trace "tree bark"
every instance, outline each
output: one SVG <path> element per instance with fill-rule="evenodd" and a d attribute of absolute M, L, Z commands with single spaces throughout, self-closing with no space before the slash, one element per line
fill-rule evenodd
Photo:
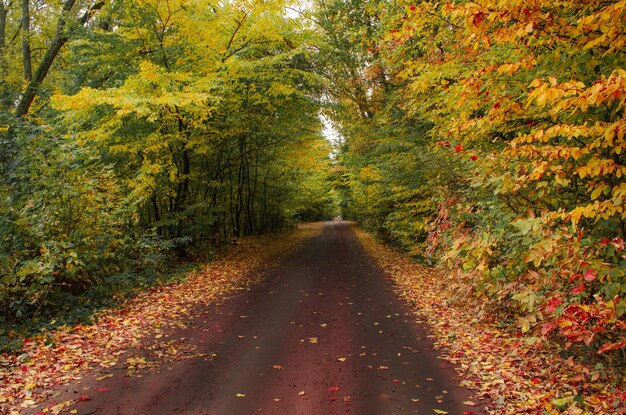
<path fill-rule="evenodd" d="M 30 0 L 21 0 L 21 9 L 22 13 L 21 22 L 21 41 L 22 45 L 23 67 L 24 78 L 27 82 L 32 80 L 32 63 L 30 41 Z"/>
<path fill-rule="evenodd" d="M 4 0 L 0 0 L 0 76 L 4 76 L 5 66 L 5 61 L 4 50 L 6 42 L 6 29 L 7 9 L 4 3 Z"/>

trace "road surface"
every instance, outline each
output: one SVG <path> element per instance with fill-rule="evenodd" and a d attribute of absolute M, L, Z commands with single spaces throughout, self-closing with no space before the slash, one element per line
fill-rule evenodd
<path fill-rule="evenodd" d="M 468 391 L 457 386 L 458 380 L 452 367 L 438 358 L 428 337 L 427 328 L 414 322 L 408 308 L 394 295 L 390 285 L 360 245 L 349 225 L 342 222 L 327 222 L 322 233 L 267 274 L 267 283 L 236 295 L 220 304 L 207 304 L 186 328 L 170 335 L 182 337 L 200 350 L 203 356 L 163 365 L 160 372 L 127 377 L 119 375 L 93 383 L 93 387 L 106 393 L 90 393 L 90 400 L 78 402 L 74 408 L 79 414 L 162 415 L 178 414 L 235 415 L 262 414 L 295 415 L 325 415 L 344 414 L 365 415 L 420 414 L 485 414 L 481 409 L 462 404 L 472 396 Z M 68 386 L 67 393 L 84 394 L 80 389 Z"/>

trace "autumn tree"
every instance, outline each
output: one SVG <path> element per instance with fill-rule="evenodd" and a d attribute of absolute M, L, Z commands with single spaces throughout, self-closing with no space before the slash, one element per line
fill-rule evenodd
<path fill-rule="evenodd" d="M 357 116 L 338 118 L 347 141 L 346 166 L 352 185 L 351 203 L 362 220 L 418 256 L 433 257 L 455 272 L 450 284 L 458 284 L 459 299 L 516 322 L 519 328 L 537 341 L 554 335 L 568 343 L 581 343 L 603 352 L 626 346 L 623 336 L 624 292 L 624 141 L 624 56 L 621 50 L 625 14 L 623 1 L 554 3 L 545 1 L 420 3 L 385 1 L 370 3 L 354 12 L 354 2 L 325 2 L 321 10 L 337 10 L 327 24 L 329 42 L 345 51 L 362 71 L 343 84 L 347 92 L 336 94 L 349 102 L 341 108 L 369 108 Z M 337 41 L 338 32 L 353 37 L 344 43 Z M 406 187 L 395 186 L 399 177 L 405 177 Z M 359 90 L 365 91 L 358 100 L 353 95 Z M 420 229 L 430 229 L 427 240 Z M 414 197 L 403 198 L 408 188 Z M 438 206 L 438 215 L 433 216 L 433 204 Z M 412 209 L 417 204 L 431 209 Z M 388 150 L 388 159 L 378 158 Z M 322 18 L 331 12 L 320 11 Z"/>
<path fill-rule="evenodd" d="M 328 143 L 322 138 L 319 108 L 323 80 L 311 68 L 311 31 L 299 20 L 287 17 L 283 2 L 140 0 L 115 2 L 102 9 L 87 31 L 80 20 L 64 23 L 75 37 L 64 37 L 66 66 L 53 72 L 57 87 L 50 101 L 42 96 L 36 125 L 20 123 L 15 127 L 24 162 L 15 165 L 11 173 L 21 185 L 7 186 L 5 195 L 21 193 L 2 213 L 2 226 L 8 230 L 4 246 L 11 247 L 1 270 L 8 283 L 2 287 L 8 317 L 34 312 L 66 291 L 80 292 L 87 287 L 127 275 L 128 279 L 160 270 L 174 251 L 180 257 L 189 257 L 201 247 L 211 246 L 233 237 L 284 231 L 300 218 L 328 216 L 331 202 L 328 196 Z"/>

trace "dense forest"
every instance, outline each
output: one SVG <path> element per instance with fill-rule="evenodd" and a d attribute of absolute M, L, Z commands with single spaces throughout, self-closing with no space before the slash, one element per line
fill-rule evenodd
<path fill-rule="evenodd" d="M 173 263 L 241 236 L 284 231 L 297 221 L 327 219 L 341 213 L 409 253 L 415 260 L 441 267 L 462 301 L 482 315 L 519 329 L 531 342 L 550 339 L 618 359 L 625 349 L 626 237 L 626 157 L 624 104 L 626 100 L 626 1 L 547 1 L 543 0 L 420 2 L 397 0 L 320 0 L 303 5 L 280 1 L 142 0 L 66 0 L 60 4 L 37 0 L 0 1 L 0 306 L 4 323 L 31 319 L 59 305 L 96 287 L 146 279 Z M 329 120 L 342 138 L 334 150 L 324 136 L 324 120 Z"/>
<path fill-rule="evenodd" d="M 313 68 L 314 38 L 304 22 L 285 16 L 282 2 L 141 1 L 79 2 L 69 0 L 62 4 L 27 0 L 17 3 L 0 2 L 0 65 L 2 73 L 2 120 L 0 240 L 0 307 L 6 322 L 32 317 L 54 306 L 66 295 L 80 294 L 90 287 L 147 278 L 178 258 L 193 258 L 194 251 L 210 249 L 234 237 L 283 231 L 298 220 L 320 219 L 330 215 L 328 144 L 321 134 L 320 103 L 324 93 L 324 80 Z"/>
<path fill-rule="evenodd" d="M 341 159 L 344 209 L 366 226 L 428 264 L 436 261 L 445 271 L 447 283 L 457 288 L 458 300 L 481 315 L 518 329 L 531 342 L 556 339 L 568 348 L 609 356 L 614 349 L 624 358 L 626 297 L 626 207 L 626 123 L 624 105 L 626 100 L 625 1 L 484 1 L 439 2 L 361 1 L 328 3 L 319 16 L 330 43 L 340 52 L 342 66 L 335 66 L 336 94 L 341 98 L 334 115 L 345 141 Z"/>

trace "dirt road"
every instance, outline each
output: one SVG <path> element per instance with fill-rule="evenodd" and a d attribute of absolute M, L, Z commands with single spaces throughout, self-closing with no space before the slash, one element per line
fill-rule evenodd
<path fill-rule="evenodd" d="M 186 337 L 187 342 L 196 346 L 203 356 L 164 365 L 160 373 L 143 373 L 141 377 L 116 375 L 93 384 L 100 392 L 73 407 L 81 414 L 167 415 L 172 414 L 242 415 L 254 414 L 311 415 L 352 414 L 359 415 L 463 413 L 483 414 L 479 408 L 462 405 L 470 396 L 468 391 L 458 387 L 453 369 L 437 357 L 425 328 L 415 324 L 402 303 L 396 299 L 382 272 L 374 265 L 360 246 L 349 226 L 340 222 L 328 222 L 323 233 L 268 273 L 268 282 L 218 304 L 207 305 L 189 327 L 171 335 Z M 68 393 L 85 393 L 68 387 Z"/>

